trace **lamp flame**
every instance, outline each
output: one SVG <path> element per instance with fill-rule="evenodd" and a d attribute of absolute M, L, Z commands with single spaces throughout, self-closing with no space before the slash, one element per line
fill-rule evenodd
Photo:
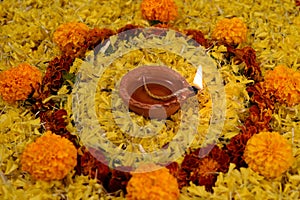
<path fill-rule="evenodd" d="M 203 66 L 199 65 L 195 76 L 193 82 L 195 88 L 196 86 L 196 88 L 201 90 L 203 89 L 202 74 L 202 67 Z"/>

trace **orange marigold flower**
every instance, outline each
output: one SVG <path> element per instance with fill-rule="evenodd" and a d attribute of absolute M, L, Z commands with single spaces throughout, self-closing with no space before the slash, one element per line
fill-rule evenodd
<path fill-rule="evenodd" d="M 281 135 L 277 132 L 260 132 L 260 133 L 252 136 L 247 142 L 244 154 L 244 159 L 250 168 L 255 171 L 266 177 L 271 178 L 279 177 L 282 173 L 286 171 L 292 164 L 294 159 L 292 154 L 292 150 L 291 146 L 287 140 Z"/>
<path fill-rule="evenodd" d="M 230 45 L 236 45 L 246 41 L 247 32 L 247 28 L 246 24 L 240 19 L 235 17 L 230 19 L 226 18 L 219 21 L 216 26 L 212 34 L 212 38 L 220 41 Z"/>
<path fill-rule="evenodd" d="M 283 65 L 279 65 L 274 68 L 274 70 L 271 70 L 265 73 L 265 84 L 266 90 L 272 92 L 275 96 L 281 103 L 285 103 L 290 106 L 292 106 L 300 103 L 300 72 L 287 67 Z"/>
<path fill-rule="evenodd" d="M 16 67 L 14 67 L 1 73 L 0 74 L 0 94 L 5 101 L 10 102 L 14 102 L 20 100 L 26 100 L 30 94 L 34 91 L 38 90 L 40 84 L 42 80 L 42 74 L 39 70 L 39 69 L 30 65 L 26 63 L 22 63 L 24 64 L 20 64 Z"/>
<path fill-rule="evenodd" d="M 144 199 L 151 200 L 175 200 L 179 198 L 179 193 L 178 185 L 177 181 L 175 177 L 171 175 L 168 169 L 164 167 L 164 168 L 157 169 L 154 171 L 139 172 L 139 168 L 136 172 L 132 173 L 132 176 L 128 183 L 127 188 L 127 192 L 126 199 L 131 200 L 146 200 Z"/>
<path fill-rule="evenodd" d="M 26 146 L 21 158 L 22 170 L 28 172 L 36 179 L 44 180 L 46 181 L 63 179 L 77 164 L 77 151 L 73 144 L 67 139 L 52 133 L 51 131 L 47 131 L 44 136 L 40 137 L 34 142 Z"/>
<path fill-rule="evenodd" d="M 86 40 L 87 40 L 89 33 L 89 27 L 83 23 L 77 22 L 68 22 L 70 23 L 61 24 L 55 31 L 53 35 L 53 40 L 60 48 L 66 55 L 72 55 L 76 56 L 81 55 L 84 53 L 87 48 Z"/>
<path fill-rule="evenodd" d="M 143 0 L 141 7 L 142 14 L 145 19 L 153 21 L 168 22 L 175 19 L 176 18 L 178 14 L 177 7 L 174 1 L 172 0 Z"/>

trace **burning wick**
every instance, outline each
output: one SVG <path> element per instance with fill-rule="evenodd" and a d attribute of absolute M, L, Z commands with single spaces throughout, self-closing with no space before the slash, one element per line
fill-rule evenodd
<path fill-rule="evenodd" d="M 203 89 L 202 76 L 202 67 L 203 66 L 199 65 L 195 76 L 193 82 L 194 85 L 196 86 L 193 86 L 199 90 L 202 90 Z"/>
<path fill-rule="evenodd" d="M 183 95 L 189 96 L 193 96 L 197 94 L 199 90 L 203 89 L 202 78 L 202 68 L 203 67 L 199 66 L 195 75 L 193 83 L 196 86 L 192 86 L 185 88 L 183 88 L 169 95 L 161 96 L 156 95 L 151 92 L 147 86 L 145 76 L 143 76 L 143 84 L 146 91 L 149 96 L 155 99 L 166 101 L 164 100 L 168 100 L 173 97 L 180 97 Z"/>

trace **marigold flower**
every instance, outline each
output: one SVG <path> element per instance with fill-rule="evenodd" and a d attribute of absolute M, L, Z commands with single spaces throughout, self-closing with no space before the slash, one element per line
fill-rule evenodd
<path fill-rule="evenodd" d="M 57 57 L 50 61 L 46 72 L 44 78 L 43 76 L 42 86 L 43 98 L 47 98 L 50 93 L 53 94 L 57 94 L 57 92 L 61 87 L 64 81 L 65 81 L 63 75 L 69 72 L 70 67 L 73 63 L 74 59 L 70 56 L 64 55 Z"/>
<path fill-rule="evenodd" d="M 212 187 L 213 187 L 217 178 L 218 172 L 226 173 L 229 167 L 230 159 L 226 152 L 217 146 L 211 145 L 206 146 L 208 147 L 197 149 L 189 154 L 185 156 L 180 169 L 187 173 L 181 173 L 181 176 L 179 176 L 180 183 L 187 182 L 184 180 L 189 180 L 198 185 L 204 185 L 207 191 L 212 191 Z M 187 176 L 184 178 L 184 174 Z"/>
<path fill-rule="evenodd" d="M 171 175 L 168 169 L 164 167 L 154 171 L 146 172 L 136 172 L 132 173 L 132 176 L 128 183 L 127 188 L 127 192 L 126 199 L 131 200 L 175 200 L 179 198 L 179 192 L 178 185 L 177 181 L 175 177 Z"/>
<path fill-rule="evenodd" d="M 109 181 L 109 176 L 110 170 L 109 170 L 107 161 L 103 153 L 99 150 L 92 148 L 89 149 L 89 150 L 84 147 L 83 147 L 81 148 L 80 149 L 79 159 L 80 161 L 77 170 L 78 174 L 88 175 L 89 177 L 94 178 L 92 179 L 97 178 L 103 185 L 107 185 L 108 179 Z"/>
<path fill-rule="evenodd" d="M 58 180 L 62 179 L 76 166 L 77 162 L 77 151 L 73 144 L 67 139 L 52 133 L 51 131 L 47 131 L 43 136 L 39 138 L 34 142 L 26 146 L 24 151 L 21 157 L 22 170 L 28 172 L 36 179 L 48 181 L 53 180 Z"/>
<path fill-rule="evenodd" d="M 258 82 L 257 84 L 251 85 L 247 87 L 247 91 L 250 97 L 251 97 L 250 99 L 252 103 L 252 104 L 256 104 L 260 109 L 260 110 L 264 110 L 269 109 L 273 111 L 275 107 L 275 100 L 273 94 L 266 90 L 264 82 Z"/>
<path fill-rule="evenodd" d="M 179 189 L 180 189 L 185 186 L 187 186 L 189 182 L 188 177 L 188 176 L 187 172 L 180 168 L 179 164 L 176 162 L 172 162 L 165 165 L 167 169 L 169 169 L 170 174 L 172 174 L 177 180 Z"/>
<path fill-rule="evenodd" d="M 82 23 L 78 22 L 68 22 L 70 23 L 61 24 L 55 31 L 53 35 L 53 41 L 60 47 L 61 51 L 65 53 L 67 55 L 78 56 L 83 55 L 87 48 L 86 39 L 88 38 L 89 30 L 90 30 L 88 26 Z"/>
<path fill-rule="evenodd" d="M 116 168 L 111 170 L 111 176 L 107 187 L 107 191 L 110 192 L 115 192 L 121 190 L 122 190 L 126 193 L 127 192 L 126 189 L 128 182 L 132 176 L 128 171 L 132 171 L 132 168 L 130 167 L 118 167 Z"/>
<path fill-rule="evenodd" d="M 286 171 L 292 164 L 294 159 L 292 153 L 292 147 L 284 137 L 277 132 L 261 132 L 252 136 L 247 142 L 244 154 L 244 159 L 250 168 L 255 171 L 266 177 L 271 178 L 279 177 L 282 173 Z"/>
<path fill-rule="evenodd" d="M 198 167 L 190 174 L 190 180 L 194 182 L 197 185 L 204 185 L 206 188 L 206 190 L 211 191 L 214 184 L 217 178 L 216 173 L 218 170 L 220 166 L 218 162 L 213 159 L 206 157 L 202 159 L 201 160 Z"/>
<path fill-rule="evenodd" d="M 247 33 L 247 28 L 246 24 L 240 19 L 235 17 L 230 19 L 226 18 L 219 21 L 216 26 L 212 34 L 212 38 L 220 41 L 230 45 L 236 45 L 246 41 Z"/>
<path fill-rule="evenodd" d="M 40 83 L 41 85 L 42 78 L 42 74 L 39 70 L 39 69 L 30 65 L 26 63 L 24 63 L 0 73 L 0 94 L 5 101 L 10 102 L 14 102 L 20 100 L 26 100 L 31 93 L 37 90 L 38 90 Z"/>
<path fill-rule="evenodd" d="M 272 92 L 275 96 L 281 103 L 285 103 L 290 106 L 292 106 L 300 103 L 300 72 L 294 70 L 283 65 L 279 65 L 274 68 L 274 70 L 271 70 L 265 73 L 265 86 L 267 91 Z"/>
<path fill-rule="evenodd" d="M 252 105 L 249 109 L 249 115 L 246 119 L 244 123 L 244 124 L 247 128 L 253 126 L 255 126 L 258 131 L 258 132 L 263 131 L 267 131 L 271 130 L 270 123 L 270 122 L 272 119 L 272 110 L 268 108 L 262 108 L 257 106 L 259 105 Z"/>
<path fill-rule="evenodd" d="M 248 79 L 250 78 L 254 80 L 255 81 L 261 81 L 262 77 L 261 76 L 261 71 L 259 63 L 256 60 L 256 51 L 251 47 L 247 46 L 241 49 L 234 48 L 230 46 L 227 47 L 227 52 L 235 55 L 235 59 L 240 62 L 241 61 L 245 63 L 246 65 L 244 69 L 244 74 Z"/>
<path fill-rule="evenodd" d="M 143 0 L 141 7 L 142 14 L 145 19 L 153 21 L 168 22 L 175 19 L 176 18 L 178 14 L 177 7 L 174 1 L 172 0 Z"/>
<path fill-rule="evenodd" d="M 185 31 L 186 35 L 191 36 L 192 36 L 193 39 L 198 43 L 206 48 L 210 48 L 208 47 L 211 46 L 210 42 L 206 39 L 204 35 L 200 30 L 188 29 L 186 30 Z"/>
<path fill-rule="evenodd" d="M 252 136 L 257 131 L 255 127 L 242 127 L 243 131 L 245 131 L 231 138 L 230 143 L 226 145 L 226 149 L 230 157 L 230 161 L 236 165 L 236 168 L 247 167 L 247 165 L 244 160 L 243 157 L 244 152 L 246 145 L 248 141 Z M 246 132 L 246 129 L 248 129 L 248 132 Z"/>
<path fill-rule="evenodd" d="M 39 116 L 41 120 L 41 122 L 45 128 L 45 130 L 49 130 L 52 132 L 54 132 L 59 135 L 67 132 L 66 125 L 67 127 L 68 122 L 66 121 L 67 115 L 68 115 L 66 110 L 62 109 L 58 109 L 60 110 L 52 110 L 42 111 Z"/>
<path fill-rule="evenodd" d="M 93 49 L 94 48 L 98 45 L 103 41 L 107 39 L 111 36 L 115 34 L 116 33 L 112 30 L 105 28 L 99 29 L 101 28 L 93 28 L 95 29 L 91 29 L 89 32 L 87 40 L 87 44 L 89 49 Z"/>
<path fill-rule="evenodd" d="M 128 166 L 116 167 L 115 169 L 111 169 L 108 167 L 109 163 L 104 154 L 101 150 L 93 148 L 88 149 L 84 146 L 79 149 L 78 159 L 79 161 L 77 167 L 76 165 L 76 170 L 77 174 L 88 175 L 90 178 L 98 180 L 106 190 L 107 192 L 111 193 L 116 192 L 121 190 L 126 194 L 126 188 L 127 184 L 131 177 L 130 171 L 132 171 L 132 168 Z"/>
<path fill-rule="evenodd" d="M 144 28 L 142 26 L 130 24 L 126 24 L 126 25 L 122 27 L 117 30 L 117 33 L 119 33 L 130 30 L 135 29 Z"/>

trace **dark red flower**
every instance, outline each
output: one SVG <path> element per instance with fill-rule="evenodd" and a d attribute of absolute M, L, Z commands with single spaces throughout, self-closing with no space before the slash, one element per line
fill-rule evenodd
<path fill-rule="evenodd" d="M 40 113 L 40 117 L 42 125 L 45 130 L 49 130 L 54 133 L 59 135 L 63 134 L 67 132 L 66 127 L 68 123 L 66 120 L 67 115 L 67 111 L 63 109 L 58 109 L 60 110 L 50 110 L 43 112 Z"/>
<path fill-rule="evenodd" d="M 272 111 L 273 110 L 269 109 L 260 110 L 257 105 L 254 105 L 250 107 L 249 112 L 249 117 L 245 120 L 244 125 L 247 127 L 252 126 L 256 126 L 257 132 L 264 131 L 271 131 L 270 122 L 272 118 Z"/>
<path fill-rule="evenodd" d="M 214 186 L 216 179 L 217 181 L 218 172 L 226 173 L 229 167 L 230 159 L 227 153 L 221 149 L 217 146 L 210 145 L 204 148 L 198 149 L 185 156 L 180 169 L 177 174 L 178 181 L 182 187 L 190 181 L 191 181 L 197 185 L 204 185 L 207 191 L 212 191 L 212 187 Z"/>
<path fill-rule="evenodd" d="M 189 181 L 188 178 L 187 180 L 188 175 L 186 171 L 182 170 L 177 162 L 172 162 L 167 165 L 166 166 L 167 169 L 169 169 L 171 175 L 172 174 L 177 180 L 178 184 L 178 188 L 181 189 L 183 187 L 188 185 Z"/>
<path fill-rule="evenodd" d="M 245 126 L 238 127 L 241 129 L 241 133 L 244 133 L 253 135 L 258 133 L 259 132 L 256 126 L 249 124 L 248 126 L 244 125 Z"/>
<path fill-rule="evenodd" d="M 87 175 L 92 178 L 97 178 L 107 191 L 111 193 L 121 190 L 126 193 L 126 188 L 127 184 L 131 177 L 130 171 L 132 171 L 132 167 L 118 167 L 114 169 L 110 169 L 108 166 L 108 162 L 103 152 L 97 149 L 93 148 L 89 148 L 81 147 L 80 150 L 78 164 L 76 168 L 77 174 Z"/>
<path fill-rule="evenodd" d="M 185 186 L 188 186 L 189 184 L 189 176 L 188 172 L 185 171 L 181 169 L 179 169 L 176 177 L 177 179 L 179 189 L 180 189 Z"/>
<path fill-rule="evenodd" d="M 250 97 L 250 99 L 253 104 L 257 104 L 258 106 L 261 110 L 265 109 L 269 109 L 274 110 L 274 102 L 275 98 L 273 94 L 269 92 L 267 92 L 262 81 L 253 85 L 251 85 L 247 87 L 247 91 Z"/>
<path fill-rule="evenodd" d="M 200 149 L 198 149 L 186 155 L 185 156 L 183 161 L 181 165 L 181 169 L 188 171 L 192 171 L 193 169 L 197 168 L 199 164 L 199 160 L 201 159 L 199 155 Z"/>
<path fill-rule="evenodd" d="M 119 33 L 130 30 L 134 29 L 143 28 L 142 26 L 136 25 L 128 24 L 123 27 L 118 29 L 117 32 L 118 33 Z"/>
<path fill-rule="evenodd" d="M 256 60 L 256 53 L 254 49 L 248 46 L 241 49 L 236 49 L 230 46 L 227 46 L 227 51 L 230 53 L 234 54 L 238 60 L 245 62 L 246 66 L 244 70 L 244 75 L 248 78 L 250 78 L 256 81 L 260 81 L 262 79 L 261 72 L 259 64 Z"/>
<path fill-rule="evenodd" d="M 177 177 L 177 174 L 179 170 L 179 164 L 176 162 L 171 162 L 170 164 L 166 165 L 166 168 L 169 169 L 170 173 L 171 174 L 175 177 Z"/>
<path fill-rule="evenodd" d="M 69 56 L 64 55 L 60 57 L 57 57 L 51 61 L 50 61 L 45 75 L 42 82 L 42 88 L 41 93 L 52 94 L 57 94 L 57 92 L 61 87 L 64 81 L 63 77 L 64 73 L 68 73 L 72 64 L 74 60 L 73 58 Z M 44 94 L 43 98 L 47 98 L 49 96 L 45 95 Z"/>
<path fill-rule="evenodd" d="M 249 108 L 249 115 L 247 119 L 245 120 L 244 125 L 247 127 L 254 126 L 256 127 L 258 132 L 263 131 L 270 131 L 271 129 L 270 124 L 269 124 L 272 118 L 272 113 L 275 107 L 274 102 L 275 99 L 272 93 L 267 92 L 264 86 L 263 82 L 259 82 L 255 84 L 247 87 L 247 91 L 250 97 L 250 100 L 253 105 Z"/>
<path fill-rule="evenodd" d="M 67 116 L 67 111 L 63 109 L 55 110 L 48 109 L 48 110 L 39 112 L 39 116 L 42 124 L 41 131 L 45 130 L 49 130 L 53 133 L 59 135 L 68 139 L 73 143 L 76 148 L 79 148 L 79 139 L 77 135 L 74 135 L 69 132 L 66 127 L 68 125 Z"/>
<path fill-rule="evenodd" d="M 108 184 L 107 189 L 108 192 L 115 192 L 119 190 L 123 190 L 126 194 L 126 187 L 128 183 L 128 182 L 132 176 L 129 171 L 130 171 L 134 170 L 130 167 L 119 167 L 115 169 L 112 169 L 111 172 L 111 177 Z"/>
<path fill-rule="evenodd" d="M 229 156 L 225 151 L 221 149 L 217 146 L 215 146 L 209 153 L 207 157 L 212 159 L 216 161 L 219 165 L 219 167 L 217 169 L 218 172 L 222 172 L 225 173 L 227 172 L 229 168 L 230 160 Z"/>
<path fill-rule="evenodd" d="M 243 128 L 243 133 L 241 133 L 231 138 L 230 143 L 226 145 L 226 150 L 230 158 L 230 162 L 235 164 L 237 169 L 241 168 L 242 167 L 247 167 L 247 165 L 244 160 L 243 157 L 245 147 L 248 141 L 252 136 L 252 135 L 257 133 L 253 133 L 254 129 L 252 128 L 248 130 L 246 129 L 248 128 Z"/>
<path fill-rule="evenodd" d="M 189 30 L 185 30 L 186 35 L 191 36 L 192 36 L 192 38 L 202 46 L 206 47 L 204 48 L 209 48 L 211 46 L 210 42 L 206 39 L 205 38 L 204 34 L 199 30 L 187 29 Z"/>
<path fill-rule="evenodd" d="M 110 172 L 109 168 L 106 163 L 107 163 L 106 159 L 102 152 L 98 150 L 90 148 L 90 151 L 89 151 L 84 147 L 80 149 L 81 151 L 82 152 L 78 154 L 79 160 L 78 164 L 76 168 L 78 174 L 88 175 L 92 178 L 96 178 L 104 185 L 108 185 L 108 183 L 110 176 Z M 90 152 L 91 150 L 93 153 Z"/>
<path fill-rule="evenodd" d="M 105 28 L 95 28 L 90 30 L 87 39 L 87 44 L 89 49 L 93 49 L 94 48 L 103 41 L 107 39 L 111 36 L 115 34 L 116 33 L 112 30 Z"/>
<path fill-rule="evenodd" d="M 192 171 L 190 175 L 190 180 L 197 185 L 204 185 L 207 191 L 213 192 L 212 191 L 212 187 L 214 186 L 215 182 L 217 179 L 217 174 L 218 169 L 220 166 L 217 161 L 216 161 L 213 159 L 207 157 L 202 159 L 199 162 L 199 166 Z"/>

